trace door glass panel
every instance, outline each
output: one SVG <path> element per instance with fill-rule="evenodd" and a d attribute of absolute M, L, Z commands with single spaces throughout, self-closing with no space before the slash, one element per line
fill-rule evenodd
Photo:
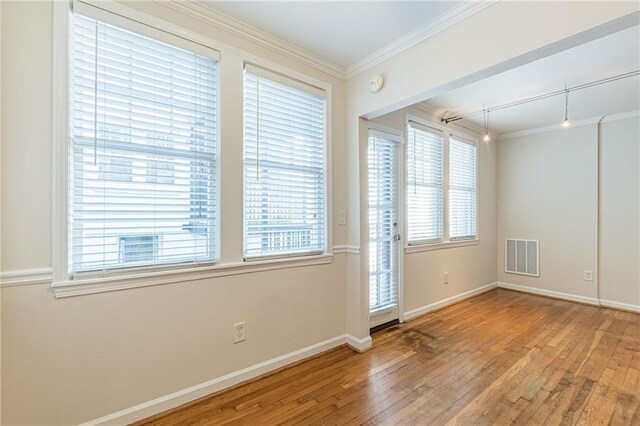
<path fill-rule="evenodd" d="M 370 136 L 368 150 L 368 165 L 369 173 L 368 178 L 369 198 L 368 203 L 369 225 L 369 272 L 370 294 L 370 314 L 382 311 L 397 308 L 398 268 L 398 243 L 399 237 L 397 211 L 397 152 L 398 143 L 375 136 Z"/>

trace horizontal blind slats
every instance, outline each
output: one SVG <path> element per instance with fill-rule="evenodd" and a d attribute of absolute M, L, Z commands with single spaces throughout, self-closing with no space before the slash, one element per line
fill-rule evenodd
<path fill-rule="evenodd" d="M 369 310 L 371 314 L 383 310 L 397 306 L 397 243 L 393 240 L 394 230 L 393 224 L 397 222 L 397 175 L 395 171 L 397 160 L 397 141 L 388 140 L 370 133 L 368 144 L 368 181 L 369 195 L 368 199 L 369 231 Z"/>
<path fill-rule="evenodd" d="M 325 251 L 326 230 L 325 168 L 325 101 L 323 97 L 250 72 L 245 70 L 244 87 L 244 257 L 248 258 L 318 252 Z"/>
<path fill-rule="evenodd" d="M 477 150 L 476 146 L 468 143 L 451 138 L 450 142 L 449 211 L 450 239 L 475 237 L 476 233 L 476 160 Z"/>
<path fill-rule="evenodd" d="M 215 224 L 217 220 L 217 62 L 207 57 L 77 14 L 74 18 L 71 121 L 70 214 L 69 238 L 71 258 L 70 269 L 73 273 L 176 263 L 212 261 L 216 259 L 215 244 Z"/>
<path fill-rule="evenodd" d="M 431 132 L 425 127 L 416 125 L 412 126 L 410 122 L 407 149 L 407 235 L 407 239 L 410 244 L 425 241 L 435 241 L 443 238 L 444 230 L 444 213 L 443 185 L 444 173 L 443 167 L 444 149 L 444 139 L 442 134 L 435 131 Z"/>

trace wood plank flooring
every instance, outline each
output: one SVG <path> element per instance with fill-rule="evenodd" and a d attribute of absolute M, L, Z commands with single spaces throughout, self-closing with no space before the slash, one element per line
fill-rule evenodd
<path fill-rule="evenodd" d="M 228 424 L 259 425 L 293 424 L 314 425 L 469 425 L 580 424 L 640 425 L 640 315 L 561 301 L 498 289 L 375 334 L 373 348 L 361 355 L 342 347 L 271 375 L 142 421 L 140 425 L 217 425 Z"/>

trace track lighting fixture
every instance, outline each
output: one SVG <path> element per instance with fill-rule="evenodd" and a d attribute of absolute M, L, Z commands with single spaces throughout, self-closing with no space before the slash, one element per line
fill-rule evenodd
<path fill-rule="evenodd" d="M 563 127 L 567 127 L 570 126 L 570 122 L 568 116 L 568 107 L 569 91 L 567 88 L 566 82 L 565 85 L 565 115 L 564 120 L 562 124 Z"/>
<path fill-rule="evenodd" d="M 487 142 L 490 141 L 490 137 L 488 129 L 489 129 L 489 118 L 488 113 L 489 115 L 488 109 L 484 108 L 484 106 L 483 105 L 484 115 L 484 134 L 483 141 Z"/>

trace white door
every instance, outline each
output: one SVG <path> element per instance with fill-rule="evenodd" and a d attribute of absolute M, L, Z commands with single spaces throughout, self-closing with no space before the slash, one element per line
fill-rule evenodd
<path fill-rule="evenodd" d="M 398 190 L 402 140 L 401 136 L 371 129 L 369 133 L 368 148 L 368 191 L 369 195 L 368 206 L 369 228 L 369 294 L 370 328 L 399 319 L 399 252 L 402 246 L 400 234 L 401 229 Z"/>

